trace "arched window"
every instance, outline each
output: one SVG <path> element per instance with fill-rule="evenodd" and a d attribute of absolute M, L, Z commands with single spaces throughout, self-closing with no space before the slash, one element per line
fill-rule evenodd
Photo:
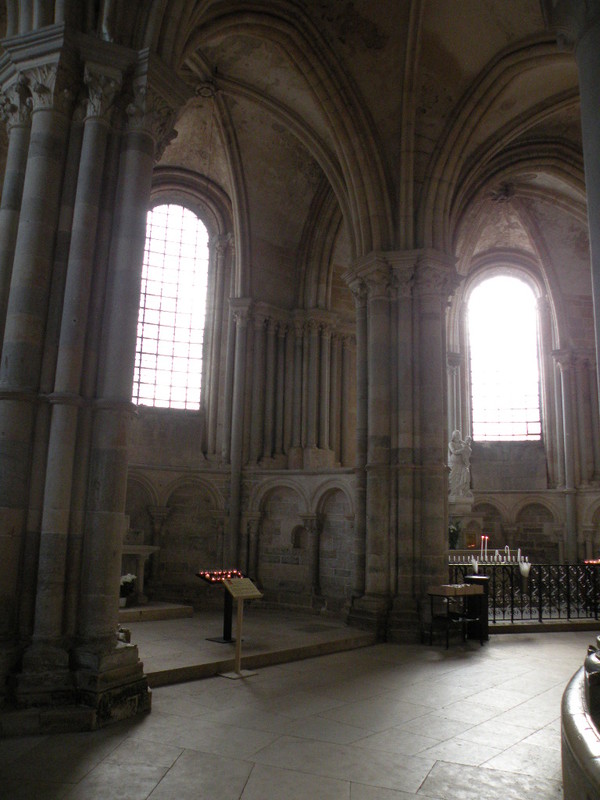
<path fill-rule="evenodd" d="M 133 391 L 133 402 L 137 404 L 184 409 L 199 409 L 200 403 L 203 341 L 205 321 L 208 263 L 208 234 L 205 225 L 194 213 L 181 205 L 168 204 L 155 206 L 147 215 L 146 241 L 143 267 Z"/>
<path fill-rule="evenodd" d="M 540 401 L 536 298 L 530 286 L 524 281 L 509 275 L 498 275 L 482 281 L 472 290 L 468 302 L 468 329 L 470 358 L 472 427 L 473 438 L 477 441 L 488 440 L 539 440 L 541 436 Z"/>

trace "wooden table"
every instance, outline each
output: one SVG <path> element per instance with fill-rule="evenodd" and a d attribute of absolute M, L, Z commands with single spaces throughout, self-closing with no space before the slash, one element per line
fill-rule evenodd
<path fill-rule="evenodd" d="M 446 648 L 449 648 L 449 637 L 450 629 L 454 626 L 461 627 L 463 640 L 466 640 L 468 622 L 479 622 L 479 630 L 484 631 L 481 624 L 482 602 L 477 603 L 474 608 L 472 602 L 468 611 L 466 601 L 468 597 L 479 596 L 482 600 L 484 591 L 482 585 L 462 584 L 446 584 L 428 587 L 428 594 L 430 598 L 431 613 L 430 630 L 430 646 L 433 642 L 433 629 L 436 624 L 444 628 L 446 635 Z M 479 644 L 483 644 L 483 633 L 481 633 Z"/>

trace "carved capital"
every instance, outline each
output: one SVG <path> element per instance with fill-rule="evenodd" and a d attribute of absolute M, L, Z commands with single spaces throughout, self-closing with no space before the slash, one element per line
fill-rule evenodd
<path fill-rule="evenodd" d="M 232 298 L 230 301 L 230 306 L 233 317 L 238 327 L 246 327 L 250 316 L 250 300 L 243 298 Z"/>
<path fill-rule="evenodd" d="M 214 236 L 210 240 L 210 246 L 218 256 L 223 257 L 231 243 L 229 234 L 219 234 Z"/>
<path fill-rule="evenodd" d="M 73 76 L 59 64 L 48 64 L 31 68 L 23 73 L 19 80 L 26 82 L 31 92 L 32 104 L 32 110 L 53 109 L 65 114 L 70 115 L 75 97 Z"/>
<path fill-rule="evenodd" d="M 349 287 L 352 293 L 357 310 L 365 309 L 368 295 L 368 289 L 364 280 L 354 277 L 348 281 Z"/>
<path fill-rule="evenodd" d="M 121 87 L 122 80 L 120 72 L 96 65 L 87 63 L 85 67 L 84 76 L 84 82 L 87 88 L 87 96 L 85 104 L 85 116 L 103 118 L 108 118 L 113 106 L 115 98 Z"/>
<path fill-rule="evenodd" d="M 390 291 L 392 284 L 389 267 L 385 265 L 381 265 L 368 271 L 364 276 L 364 280 L 367 286 L 369 300 L 376 299 L 385 299 L 390 297 Z"/>
<path fill-rule="evenodd" d="M 134 94 L 133 99 L 126 108 L 127 113 L 129 130 L 142 131 L 150 135 L 155 143 L 155 159 L 159 159 L 168 143 L 177 135 L 173 128 L 175 117 L 175 110 L 160 93 L 154 90 L 144 82 L 138 81 L 134 83 Z"/>
<path fill-rule="evenodd" d="M 8 130 L 16 125 L 29 125 L 31 121 L 31 112 L 33 107 L 33 103 L 30 91 L 27 84 L 27 81 L 23 75 L 19 75 L 15 83 L 5 89 L 0 95 L 0 114 L 5 121 L 7 125 Z"/>
<path fill-rule="evenodd" d="M 396 298 L 403 298 L 407 299 L 412 296 L 414 281 L 414 265 L 402 268 L 398 267 L 394 267 L 391 278 L 391 284 Z"/>
<path fill-rule="evenodd" d="M 421 296 L 439 296 L 445 303 L 461 283 L 463 279 L 456 271 L 453 263 L 448 258 L 435 254 L 423 253 L 417 260 L 414 285 L 417 293 Z"/>

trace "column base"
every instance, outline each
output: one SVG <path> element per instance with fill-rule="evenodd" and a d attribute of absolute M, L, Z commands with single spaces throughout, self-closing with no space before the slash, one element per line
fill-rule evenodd
<path fill-rule="evenodd" d="M 364 595 L 359 598 L 353 598 L 347 619 L 348 624 L 363 630 L 374 631 L 379 641 L 385 641 L 387 629 L 387 620 L 390 604 L 388 598 L 376 595 Z"/>
<path fill-rule="evenodd" d="M 69 666 L 69 653 L 58 645 L 34 643 L 24 652 L 22 670 L 9 679 L 12 697 L 18 708 L 51 707 L 74 705 L 77 701 L 74 681 Z"/>
<path fill-rule="evenodd" d="M 81 648 L 76 649 L 74 656 L 75 664 L 74 677 L 77 690 L 78 702 L 96 710 L 96 726 L 100 727 L 142 713 L 149 712 L 151 708 L 151 692 L 139 658 L 137 646 L 119 642 L 114 650 L 108 653 L 97 653 Z"/>
<path fill-rule="evenodd" d="M 101 653 L 78 648 L 71 654 L 57 647 L 45 645 L 32 645 L 23 656 L 23 671 L 10 677 L 11 703 L 7 703 L 4 714 L 0 715 L 0 732 L 5 735 L 13 735 L 91 730 L 149 711 L 151 707 L 151 693 L 136 646 L 119 642 L 112 651 Z"/>

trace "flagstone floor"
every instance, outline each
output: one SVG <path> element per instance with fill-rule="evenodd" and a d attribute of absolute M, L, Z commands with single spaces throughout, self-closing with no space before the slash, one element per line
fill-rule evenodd
<path fill-rule="evenodd" d="M 153 689 L 153 713 L 92 733 L 66 734 L 0 740 L 0 797 L 4 800 L 76 800 L 235 800 L 516 800 L 561 799 L 560 700 L 568 680 L 581 665 L 594 633 L 577 632 L 494 635 L 482 648 L 477 642 L 455 643 L 447 650 L 441 646 L 381 644 L 260 668 L 250 677 L 234 680 L 218 676 Z M 130 627 L 147 626 L 140 640 L 141 658 L 149 663 L 165 654 L 164 624 L 145 622 Z"/>

